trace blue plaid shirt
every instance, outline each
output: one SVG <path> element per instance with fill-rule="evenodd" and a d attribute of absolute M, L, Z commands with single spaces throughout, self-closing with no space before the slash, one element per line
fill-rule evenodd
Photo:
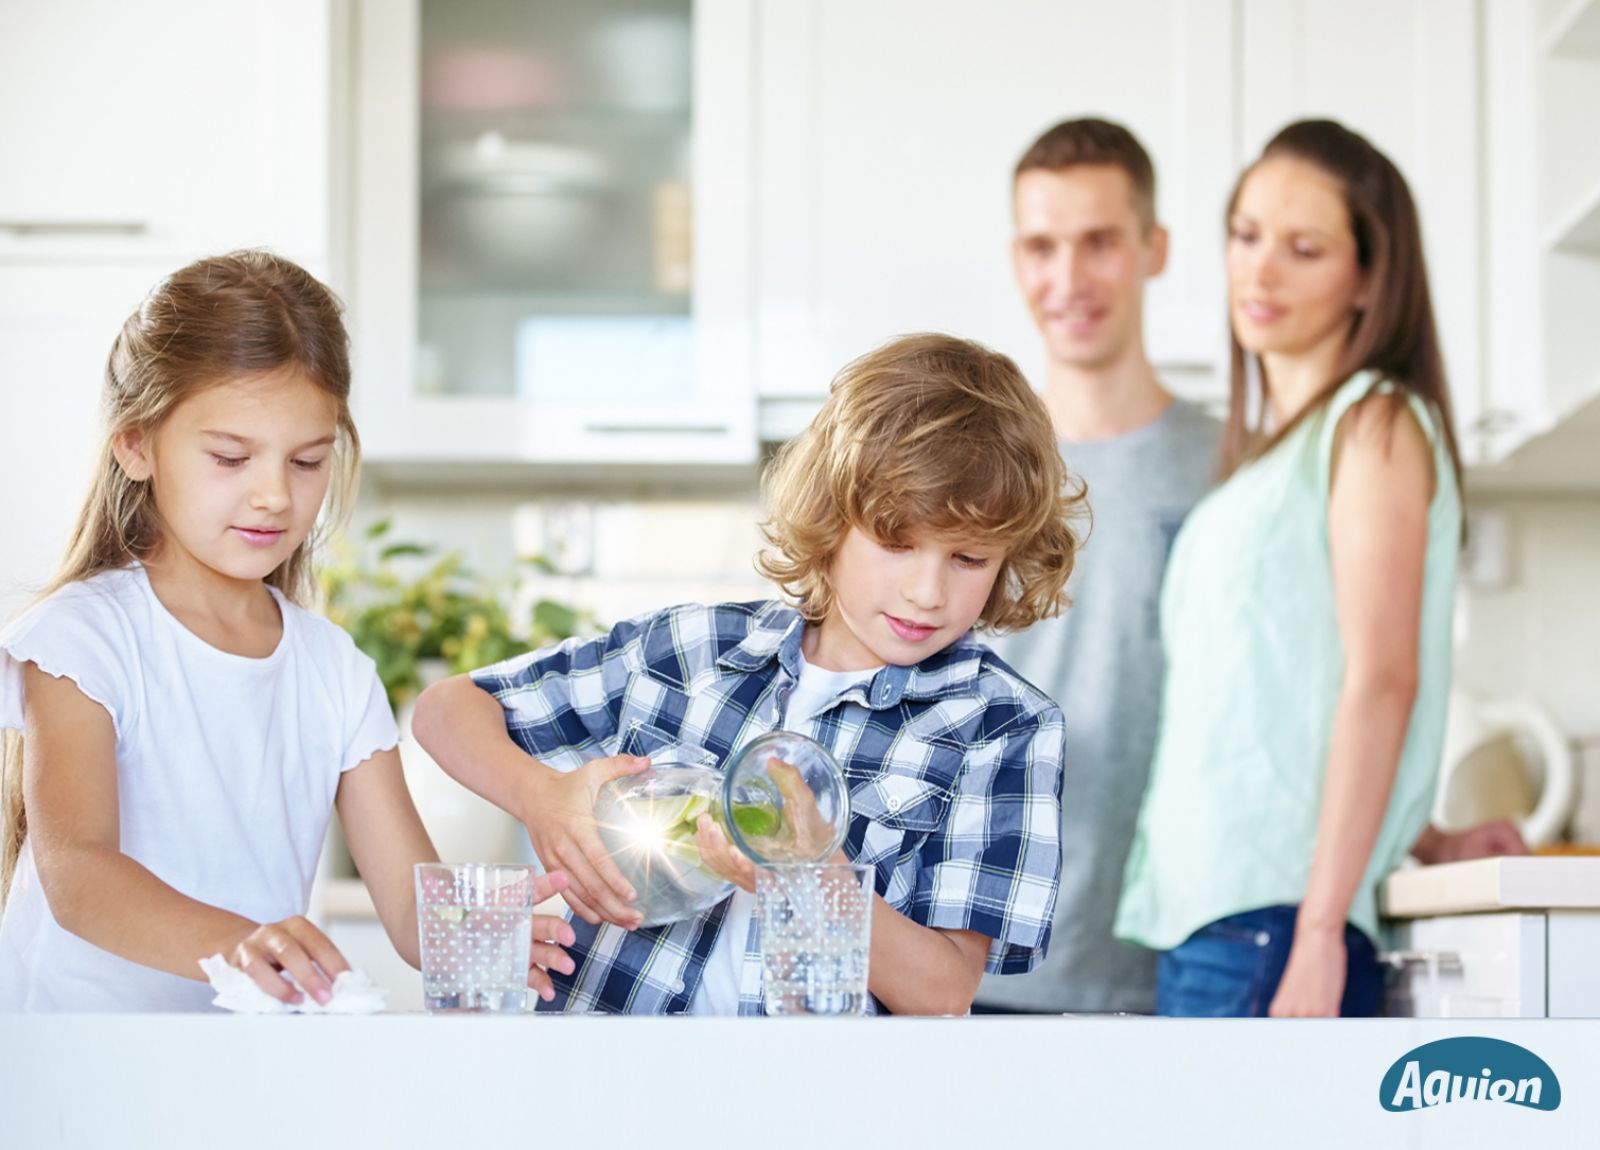
<path fill-rule="evenodd" d="M 829 748 L 845 771 L 851 791 L 851 822 L 844 850 L 852 860 L 874 866 L 876 890 L 894 909 L 927 928 L 972 930 L 992 939 L 985 970 L 994 973 L 1024 973 L 1044 957 L 1061 869 L 1059 836 L 1064 724 L 1060 708 L 969 635 L 915 666 L 885 666 L 820 710 L 806 732 Z M 623 622 L 601 639 L 571 640 L 479 670 L 472 679 L 501 702 L 511 737 L 531 755 L 557 770 L 574 770 L 590 759 L 687 744 L 720 765 L 749 740 L 777 728 L 799 672 L 804 620 L 793 607 L 777 602 L 675 607 Z M 721 930 L 728 901 L 693 918 L 636 932 L 575 920 L 574 975 L 551 972 L 557 997 L 538 1009 L 646 1014 L 686 1012 Z M 740 1014 L 763 1013 L 758 937 L 752 921 L 742 966 Z"/>

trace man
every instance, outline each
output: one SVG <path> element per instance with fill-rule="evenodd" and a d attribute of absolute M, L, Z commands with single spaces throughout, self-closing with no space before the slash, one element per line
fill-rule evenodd
<path fill-rule="evenodd" d="M 1045 960 L 1028 975 L 984 978 L 977 1000 L 979 1011 L 1152 1013 L 1155 1002 L 1155 955 L 1112 937 L 1125 864 L 1155 747 L 1163 669 L 1158 602 L 1168 551 L 1182 521 L 1213 479 L 1221 426 L 1201 409 L 1166 392 L 1150 364 L 1143 341 L 1143 286 L 1165 266 L 1169 236 L 1155 216 L 1155 172 L 1146 150 L 1126 128 L 1100 119 L 1078 119 L 1055 125 L 1030 147 L 1015 168 L 1013 265 L 1017 283 L 1049 353 L 1044 397 L 1070 468 L 1087 482 L 1095 525 L 1071 581 L 1072 611 L 995 644 L 1009 662 L 1062 706 L 1068 734 L 1063 790 L 1063 868 L 1052 937 Z M 1510 824 L 1498 823 L 1456 837 L 1426 830 L 1414 850 L 1426 862 L 1525 850 Z"/>

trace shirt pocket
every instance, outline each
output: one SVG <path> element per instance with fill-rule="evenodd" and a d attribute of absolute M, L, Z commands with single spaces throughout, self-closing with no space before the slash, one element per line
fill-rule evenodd
<path fill-rule="evenodd" d="M 625 722 L 616 754 L 645 756 L 650 757 L 653 767 L 682 766 L 695 766 L 715 768 L 719 763 L 715 753 L 709 749 L 685 740 L 684 736 L 671 733 L 638 719 Z"/>
<path fill-rule="evenodd" d="M 855 862 L 874 865 L 884 862 L 900 862 L 913 856 L 931 836 L 945 825 L 953 795 L 947 787 L 926 778 L 891 771 L 868 776 L 851 774 L 852 839 L 859 832 L 862 844 L 855 857 Z"/>

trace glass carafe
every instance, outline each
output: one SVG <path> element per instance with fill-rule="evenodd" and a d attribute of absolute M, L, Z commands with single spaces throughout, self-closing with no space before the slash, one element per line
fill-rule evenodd
<path fill-rule="evenodd" d="M 609 781 L 598 792 L 594 808 L 598 831 L 614 862 L 638 894 L 636 904 L 646 928 L 681 920 L 710 908 L 731 894 L 734 886 L 701 862 L 696 835 L 699 816 L 709 813 L 736 847 L 757 862 L 820 862 L 831 858 L 843 843 L 850 819 L 849 789 L 842 771 L 827 749 L 804 735 L 779 730 L 754 740 L 736 752 L 722 769 L 685 763 L 674 747 L 653 752 L 651 770 Z"/>

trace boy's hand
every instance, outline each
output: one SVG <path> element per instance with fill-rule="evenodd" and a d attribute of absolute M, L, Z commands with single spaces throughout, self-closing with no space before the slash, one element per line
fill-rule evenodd
<path fill-rule="evenodd" d="M 816 803 L 816 797 L 797 767 L 773 757 L 768 764 L 768 774 L 784 800 L 783 821 L 780 836 L 786 844 L 786 852 L 798 861 L 818 859 L 834 838 L 834 826 L 824 819 Z"/>
<path fill-rule="evenodd" d="M 299 1004 L 305 996 L 284 975 L 289 975 L 320 1004 L 326 1004 L 332 996 L 332 978 L 350 969 L 342 954 L 318 928 L 302 916 L 294 916 L 281 921 L 258 926 L 237 943 L 227 954 L 227 962 L 246 973 L 267 994 L 289 1005 Z"/>
<path fill-rule="evenodd" d="M 782 823 L 768 840 L 783 847 L 777 854 L 799 861 L 819 860 L 834 837 L 834 828 L 822 815 L 817 806 L 815 796 L 797 768 L 781 759 L 773 758 L 768 762 L 768 773 L 783 800 Z M 697 843 L 703 863 L 719 875 L 747 892 L 754 892 L 756 869 L 754 861 L 731 843 L 720 827 L 710 815 L 702 815 L 697 824 Z M 848 861 L 841 852 L 836 852 L 833 862 Z"/>
<path fill-rule="evenodd" d="M 547 971 L 554 970 L 569 975 L 575 972 L 575 964 L 563 948 L 575 942 L 576 934 L 563 917 L 554 915 L 534 915 L 532 919 L 532 942 L 527 983 L 546 1002 L 554 1000 L 554 985 Z M 535 889 L 535 898 L 542 901 L 567 888 L 569 880 L 565 873 L 557 871 L 539 877 Z"/>
<path fill-rule="evenodd" d="M 702 814 L 698 820 L 696 841 L 702 863 L 723 878 L 749 893 L 755 892 L 755 864 L 752 859 L 734 846 L 709 814 Z"/>
<path fill-rule="evenodd" d="M 520 816 L 527 828 L 537 856 L 547 869 L 561 868 L 571 882 L 563 897 L 582 920 L 595 926 L 604 920 L 634 930 L 642 921 L 642 915 L 630 905 L 637 895 L 613 862 L 596 829 L 593 808 L 598 788 L 613 779 L 642 772 L 650 766 L 648 758 L 629 755 L 593 760 L 572 773 L 540 769 Z"/>

